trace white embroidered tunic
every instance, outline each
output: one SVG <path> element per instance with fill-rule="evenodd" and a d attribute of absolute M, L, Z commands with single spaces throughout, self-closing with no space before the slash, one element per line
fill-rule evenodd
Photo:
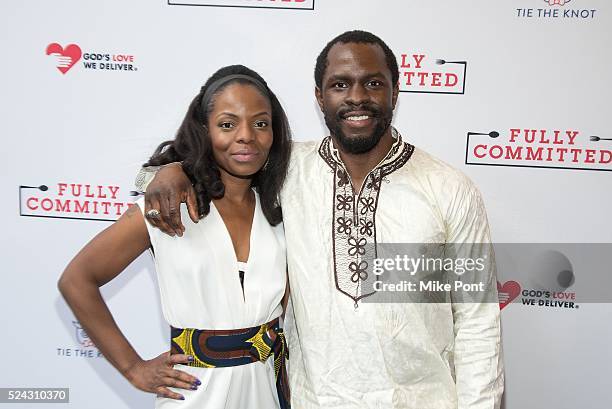
<path fill-rule="evenodd" d="M 442 162 L 404 142 L 394 129 L 395 142 L 387 157 L 365 178 L 361 191 L 354 196 L 345 168 L 329 137 L 319 142 L 295 143 L 288 176 L 281 194 L 287 249 L 291 302 L 285 325 L 290 350 L 289 371 L 293 409 L 331 408 L 490 409 L 499 408 L 503 387 L 503 367 L 501 357 L 499 307 L 497 303 L 369 303 L 364 299 L 370 295 L 363 285 L 363 257 L 367 243 L 487 243 L 490 239 L 485 211 L 479 192 L 466 176 Z M 489 283 L 495 283 L 494 268 L 489 271 Z"/>

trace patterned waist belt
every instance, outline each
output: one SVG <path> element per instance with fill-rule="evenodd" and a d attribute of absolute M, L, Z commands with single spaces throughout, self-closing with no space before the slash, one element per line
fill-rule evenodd
<path fill-rule="evenodd" d="M 212 330 L 182 329 L 171 327 L 171 354 L 186 354 L 194 357 L 193 362 L 187 363 L 188 366 L 209 368 L 237 366 L 244 365 L 259 361 L 263 362 L 267 360 L 270 355 L 274 355 L 274 366 L 277 392 L 281 409 L 290 409 L 290 397 L 285 362 L 288 357 L 288 350 L 283 330 L 279 325 L 279 319 L 277 318 L 267 323 L 255 327 L 230 330 Z"/>

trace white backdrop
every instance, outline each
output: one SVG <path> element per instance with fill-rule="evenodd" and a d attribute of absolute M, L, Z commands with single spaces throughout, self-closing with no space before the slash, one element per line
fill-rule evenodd
<path fill-rule="evenodd" d="M 374 32 L 388 43 L 402 64 L 402 92 L 393 122 L 407 140 L 469 174 L 483 192 L 495 242 L 612 242 L 612 220 L 610 216 L 612 163 L 607 159 L 612 141 L 591 141 L 589 137 L 612 138 L 609 110 L 612 25 L 610 1 L 599 0 L 537 0 L 488 1 L 418 0 L 224 0 L 39 1 L 3 2 L 0 6 L 3 60 L 0 70 L 3 144 L 0 183 L 4 198 L 0 203 L 4 231 L 0 236 L 3 263 L 0 299 L 2 325 L 0 387 L 70 387 L 72 408 L 117 408 L 152 407 L 153 397 L 135 390 L 98 354 L 55 289 L 60 272 L 83 244 L 115 218 L 130 200 L 135 173 L 160 141 L 172 138 L 191 99 L 211 73 L 224 64 L 243 63 L 261 73 L 284 104 L 297 140 L 319 139 L 327 133 L 314 99 L 314 60 L 327 41 L 343 31 L 359 28 Z M 502 310 L 506 369 L 506 408 L 606 408 L 609 400 L 612 329 L 610 304 L 581 303 L 580 309 L 556 309 L 521 305 L 518 298 Z M 144 255 L 103 291 L 121 328 L 142 356 L 151 357 L 167 349 L 169 331 L 162 317 L 150 255 Z M 582 149 L 569 159 L 535 160 L 475 157 L 474 144 L 488 145 Z M 531 144 L 520 137 L 511 142 L 512 130 L 545 130 L 549 143 Z M 499 132 L 499 138 L 471 134 L 466 160 L 467 132 L 486 133 Z M 556 129 L 561 134 L 558 145 L 551 143 Z M 449 63 L 436 65 L 437 58 Z"/>

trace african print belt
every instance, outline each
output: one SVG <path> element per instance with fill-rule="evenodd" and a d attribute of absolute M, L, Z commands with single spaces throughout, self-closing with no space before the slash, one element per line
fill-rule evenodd
<path fill-rule="evenodd" d="M 185 354 L 193 356 L 194 360 L 186 365 L 188 366 L 208 368 L 240 366 L 260 361 L 265 362 L 270 355 L 274 356 L 274 366 L 277 392 L 281 409 L 290 409 L 290 394 L 286 370 L 285 361 L 288 357 L 288 350 L 283 330 L 279 325 L 279 319 L 277 318 L 267 323 L 255 327 L 230 330 L 212 330 L 182 329 L 171 327 L 171 354 Z"/>

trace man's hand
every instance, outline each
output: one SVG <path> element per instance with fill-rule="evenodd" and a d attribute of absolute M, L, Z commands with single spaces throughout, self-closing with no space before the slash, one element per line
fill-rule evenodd
<path fill-rule="evenodd" d="M 180 208 L 181 203 L 186 203 L 191 220 L 196 224 L 199 220 L 199 215 L 197 201 L 194 189 L 189 179 L 183 171 L 179 163 L 164 166 L 160 169 L 149 185 L 145 193 L 145 214 L 149 222 L 154 226 L 171 236 L 182 236 L 185 229 L 181 221 Z M 155 210 L 158 212 L 151 212 L 151 210 Z"/>

